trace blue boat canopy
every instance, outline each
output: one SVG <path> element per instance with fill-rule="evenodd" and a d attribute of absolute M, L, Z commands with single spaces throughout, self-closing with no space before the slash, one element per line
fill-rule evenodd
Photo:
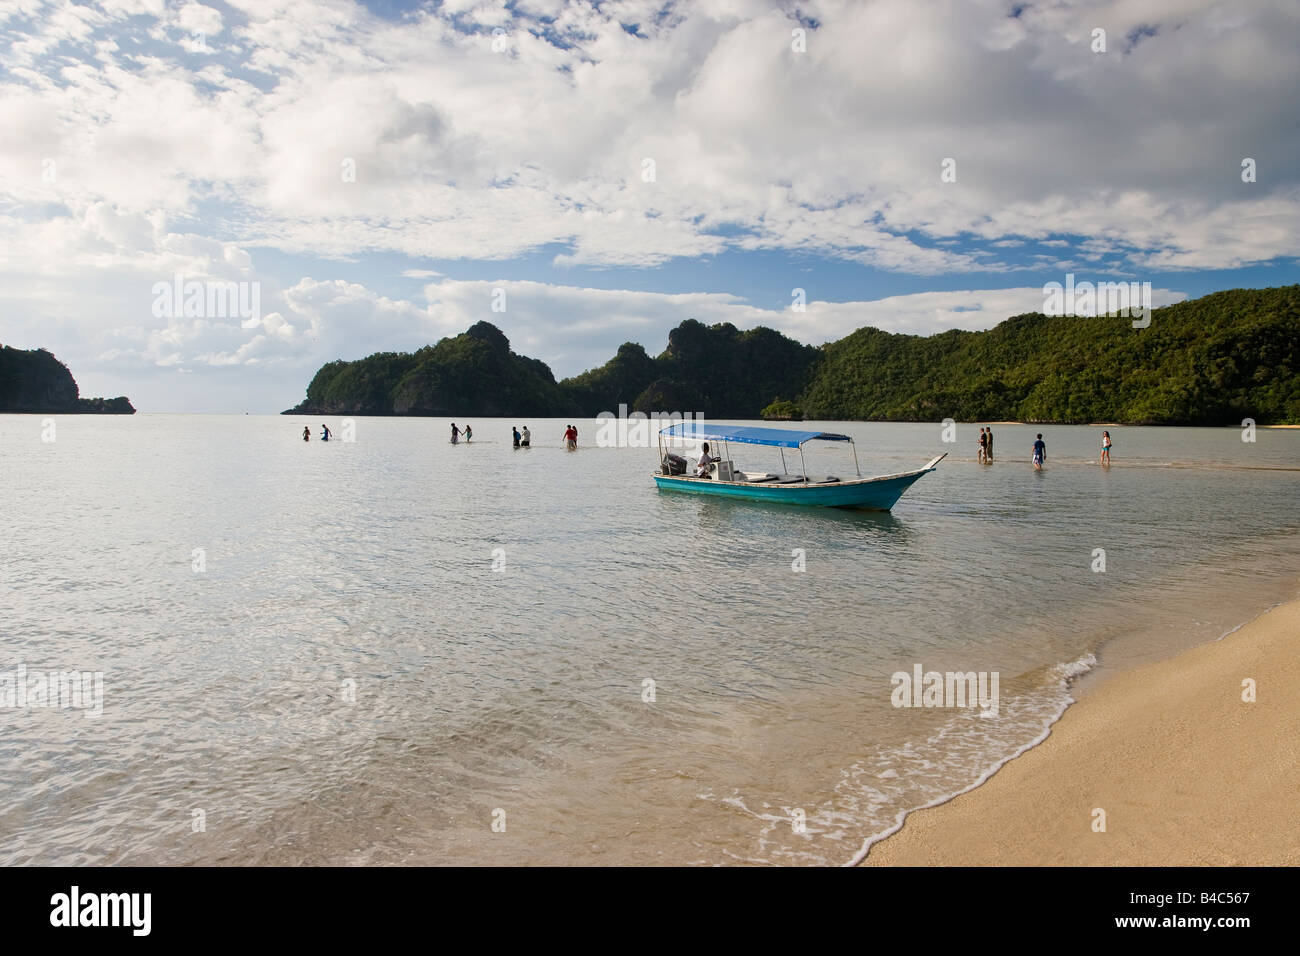
<path fill-rule="evenodd" d="M 706 441 L 715 440 L 762 445 L 795 448 L 810 440 L 851 441 L 850 436 L 832 433 L 748 426 L 708 425 L 694 421 L 676 423 L 660 431 L 660 435 L 664 437 Z"/>

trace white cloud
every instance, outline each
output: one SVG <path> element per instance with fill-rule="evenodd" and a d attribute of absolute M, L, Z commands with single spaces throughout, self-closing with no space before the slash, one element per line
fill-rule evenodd
<path fill-rule="evenodd" d="M 1242 9 L 1225 3 L 1029 3 L 1015 20 L 993 1 L 940 7 L 895 0 L 867 4 L 816 0 L 799 9 L 819 22 L 802 54 L 790 50 L 790 15 L 763 3 L 699 3 L 662 10 L 653 3 L 554 6 L 468 1 L 389 22 L 347 2 L 235 3 L 232 26 L 216 8 L 190 1 L 163 15 L 177 35 L 226 33 L 244 51 L 236 57 L 193 57 L 176 48 L 126 56 L 96 41 L 146 7 L 51 5 L 18 46 L 31 73 L 0 85 L 0 113 L 10 131 L 0 163 L 12 196 L 188 214 L 203 200 L 236 203 L 241 237 L 323 255 L 382 250 L 441 257 L 507 257 L 550 244 L 571 245 L 558 264 L 653 264 L 733 247 L 811 250 L 888 269 L 928 273 L 988 268 L 915 237 L 1122 233 L 1162 262 L 1225 266 L 1300 253 L 1295 229 L 1231 227 L 1244 204 L 1263 201 L 1283 218 L 1300 212 L 1290 160 L 1300 143 L 1283 92 L 1299 85 L 1297 8 L 1285 1 Z M 1243 193 L 1235 154 L 1260 154 L 1261 180 Z M 41 185 L 32 171 L 46 155 L 61 160 L 61 182 Z M 1092 23 L 1108 24 L 1112 48 L 1098 55 L 1088 47 Z M 509 20 L 510 55 L 492 53 L 490 27 Z M 957 160 L 957 182 L 940 183 L 939 160 Z M 56 45 L 81 51 L 87 65 L 51 54 Z M 555 16 L 545 40 L 531 13 Z M 1156 30 L 1135 46 L 1126 37 L 1141 25 Z M 342 181 L 341 163 L 355 161 L 356 182 Z M 646 158 L 655 160 L 655 182 L 641 180 Z"/>
<path fill-rule="evenodd" d="M 195 2 L 188 2 L 181 5 L 173 14 L 172 21 L 177 28 L 187 34 L 201 33 L 208 37 L 213 37 L 222 31 L 223 19 L 219 11 L 209 6 Z"/>

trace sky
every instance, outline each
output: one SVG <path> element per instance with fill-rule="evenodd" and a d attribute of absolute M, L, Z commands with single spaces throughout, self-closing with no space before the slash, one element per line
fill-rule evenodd
<path fill-rule="evenodd" d="M 1043 309 L 1047 282 L 1150 281 L 1156 307 L 1222 289 L 1300 282 L 1300 2 L 1152 0 L 1135 2 L 963 0 L 686 0 L 679 2 L 240 0 L 233 2 L 0 0 L 0 344 L 51 350 L 72 369 L 84 396 L 125 394 L 144 412 L 277 412 L 298 402 L 320 364 L 385 351 L 410 351 L 486 319 L 562 378 L 602 364 L 627 340 L 657 355 L 683 319 L 772 327 L 815 346 L 867 325 L 916 334 L 991 327 L 1009 316 Z M 228 304 L 208 291 L 238 290 Z"/>

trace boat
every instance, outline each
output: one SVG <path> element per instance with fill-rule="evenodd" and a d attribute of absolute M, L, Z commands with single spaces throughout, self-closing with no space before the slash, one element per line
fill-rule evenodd
<path fill-rule="evenodd" d="M 934 471 L 947 452 L 939 455 L 920 468 L 902 473 L 862 477 L 852 437 L 844 434 L 751 426 L 709 425 L 696 421 L 679 422 L 659 431 L 660 470 L 653 477 L 659 490 L 697 493 L 795 505 L 890 510 L 908 488 L 926 474 Z M 811 441 L 848 442 L 852 450 L 857 477 L 810 476 L 804 464 L 804 445 Z M 730 457 L 730 443 L 771 446 L 781 449 L 783 472 L 787 471 L 785 449 L 799 449 L 799 474 L 744 471 L 736 469 Z M 665 450 L 665 441 L 674 439 L 701 442 L 722 442 L 723 452 L 711 458 L 707 477 L 686 475 L 687 461 Z"/>

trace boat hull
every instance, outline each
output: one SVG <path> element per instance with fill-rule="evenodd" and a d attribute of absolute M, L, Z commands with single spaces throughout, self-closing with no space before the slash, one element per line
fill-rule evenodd
<path fill-rule="evenodd" d="M 827 484 L 779 484 L 721 481 L 678 476 L 653 475 L 659 489 L 784 504 L 823 507 L 856 508 L 889 511 L 906 490 L 924 475 L 936 469 L 929 467 L 908 473 Z"/>

